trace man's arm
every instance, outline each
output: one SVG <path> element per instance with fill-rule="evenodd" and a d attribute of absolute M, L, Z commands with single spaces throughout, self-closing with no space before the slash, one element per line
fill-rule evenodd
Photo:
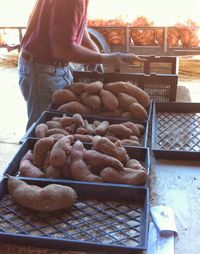
<path fill-rule="evenodd" d="M 87 64 L 106 64 L 114 66 L 118 66 L 122 65 L 131 64 L 135 62 L 136 61 L 145 61 L 145 59 L 139 57 L 132 53 L 126 53 L 116 52 L 108 54 L 100 53 L 87 48 L 82 46 L 75 43 L 65 46 L 67 47 L 62 47 L 60 44 L 52 43 L 52 53 L 55 58 L 65 61 Z"/>
<path fill-rule="evenodd" d="M 82 46 L 83 46 L 94 51 L 99 52 L 99 48 L 97 46 L 91 38 L 89 33 L 88 33 L 87 29 L 85 29 L 82 42 Z"/>
<path fill-rule="evenodd" d="M 51 27 L 49 37 L 51 45 L 52 56 L 60 60 L 77 63 L 90 64 L 98 64 L 119 65 L 131 63 L 135 60 L 140 60 L 137 56 L 133 54 L 123 53 L 118 52 L 109 54 L 103 54 L 94 50 L 94 44 L 90 41 L 90 37 L 88 37 L 87 33 L 84 34 L 83 45 L 79 45 L 77 38 L 78 33 L 80 28 L 80 19 L 82 4 L 81 0 L 79 1 L 69 0 L 70 4 L 63 1 L 58 1 L 58 0 L 53 2 L 52 6 L 51 15 L 51 21 L 50 23 Z M 79 8 L 77 7 L 79 3 Z"/>

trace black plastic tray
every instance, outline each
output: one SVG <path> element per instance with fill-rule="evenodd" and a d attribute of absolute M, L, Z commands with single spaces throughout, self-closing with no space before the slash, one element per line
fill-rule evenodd
<path fill-rule="evenodd" d="M 152 122 L 152 150 L 156 158 L 168 159 L 189 160 L 200 160 L 200 103 L 183 103 L 175 102 L 173 103 L 154 103 L 153 109 Z"/>
<path fill-rule="evenodd" d="M 0 185 L 0 242 L 12 244 L 25 245 L 29 245 L 39 247 L 80 251 L 95 251 L 99 253 L 118 253 L 122 254 L 141 253 L 147 249 L 148 218 L 149 216 L 149 195 L 148 188 L 142 187 L 135 187 L 119 185 L 111 185 L 104 184 L 98 185 L 90 183 L 80 183 L 68 182 L 67 185 L 73 188 L 77 193 L 78 199 L 71 209 L 58 211 L 49 213 L 38 212 L 24 208 L 16 204 L 8 197 L 6 184 L 8 179 L 4 178 Z M 50 182 L 44 180 L 26 180 L 27 183 L 42 186 L 47 186 Z M 55 181 L 50 181 L 53 183 L 58 183 Z M 66 183 L 61 184 L 66 186 Z"/>
<path fill-rule="evenodd" d="M 153 73 L 149 74 L 139 73 L 118 73 L 114 72 L 108 73 L 104 73 L 81 71 L 74 71 L 73 73 L 74 81 L 80 81 L 91 82 L 96 80 L 100 80 L 104 82 L 124 81 L 136 82 L 139 87 L 149 94 L 151 100 L 158 102 L 164 102 L 175 101 L 176 99 L 178 76 L 177 74 L 157 74 Z"/>
<path fill-rule="evenodd" d="M 22 158 L 29 149 L 33 150 L 34 148 L 34 146 L 38 139 L 34 138 L 28 138 L 21 146 L 20 148 L 8 165 L 4 172 L 4 175 L 7 174 L 14 176 L 18 175 L 19 168 L 20 162 Z M 124 148 L 126 148 L 127 152 L 131 159 L 132 158 L 137 159 L 146 169 L 147 174 L 149 175 L 150 167 L 150 161 L 149 148 L 133 147 L 128 147 L 128 146 Z M 88 143 L 84 143 L 84 147 L 88 150 L 91 146 L 92 145 Z M 61 179 L 57 179 L 58 183 L 59 181 L 64 182 Z M 70 180 L 64 179 L 64 181 L 68 181 Z M 19 177 L 22 178 L 24 177 Z"/>
<path fill-rule="evenodd" d="M 50 111 L 44 111 L 41 115 L 37 122 L 29 128 L 29 129 L 22 138 L 20 142 L 22 143 L 23 142 L 28 138 L 35 138 L 35 130 L 36 126 L 42 123 L 45 123 L 53 118 L 54 116 L 61 117 L 63 116 L 63 113 L 60 112 Z M 126 121 L 130 121 L 130 119 L 113 118 L 109 117 L 104 117 L 92 115 L 91 116 L 87 115 L 82 115 L 83 119 L 89 120 L 87 121 L 90 123 L 91 123 L 95 120 L 103 121 L 105 120 L 109 122 L 111 124 L 121 123 Z M 140 146 L 143 147 L 147 147 L 148 140 L 149 122 L 133 121 L 132 122 L 141 124 L 145 127 L 145 131 L 144 135 L 140 138 Z M 64 113 L 64 114 L 68 116 L 72 116 L 74 114 L 72 113 Z"/>

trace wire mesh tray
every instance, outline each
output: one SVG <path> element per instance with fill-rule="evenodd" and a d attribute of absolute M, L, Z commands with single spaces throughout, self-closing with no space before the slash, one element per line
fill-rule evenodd
<path fill-rule="evenodd" d="M 82 251 L 91 251 L 101 253 L 105 252 L 125 254 L 132 253 L 142 253 L 147 247 L 148 217 L 149 213 L 149 197 L 148 188 L 142 187 L 130 187 L 118 185 L 109 186 L 105 184 L 101 185 L 81 183 L 67 183 L 67 185 L 73 188 L 77 193 L 78 199 L 71 209 L 64 210 L 48 213 L 34 211 L 20 206 L 16 204 L 12 201 L 7 193 L 6 183 L 8 179 L 4 178 L 0 185 L 0 193 L 1 197 L 0 204 L 0 241 L 4 243 L 35 246 L 39 247 L 60 249 Z M 49 181 L 26 180 L 27 183 L 42 186 L 48 185 Z"/>
<path fill-rule="evenodd" d="M 156 158 L 170 159 L 193 160 L 199 160 L 200 156 L 200 103 L 183 103 L 176 102 L 172 103 L 155 103 L 153 107 L 152 126 L 152 150 Z"/>
<path fill-rule="evenodd" d="M 28 138 L 22 145 L 6 168 L 4 172 L 4 175 L 7 174 L 14 176 L 20 175 L 19 174 L 19 168 L 20 162 L 22 158 L 29 149 L 33 150 L 34 148 L 34 146 L 38 139 L 34 138 Z M 150 161 L 149 148 L 135 147 L 127 147 L 129 146 L 125 147 L 125 148 L 130 158 L 133 158 L 139 161 L 145 168 L 146 170 L 146 172 L 149 176 L 150 166 Z M 83 143 L 85 148 L 88 149 L 90 149 L 92 145 L 88 143 Z M 58 182 L 63 182 L 62 179 L 57 179 Z M 69 181 L 66 179 L 64 179 L 64 181 Z M 19 177 L 22 178 L 23 180 L 23 177 Z"/>
<path fill-rule="evenodd" d="M 53 117 L 62 117 L 63 115 L 64 114 L 60 112 L 50 111 L 44 111 L 41 115 L 37 122 L 29 128 L 29 129 L 22 138 L 20 142 L 22 143 L 23 142 L 28 138 L 35 138 L 35 127 L 42 123 L 46 123 L 48 121 L 52 120 Z M 94 116 L 82 115 L 83 119 L 89 120 L 87 121 L 90 123 L 91 123 L 96 120 L 103 121 L 107 121 L 111 124 L 116 124 L 128 121 L 130 121 L 130 119 L 121 119 L 108 117 Z M 147 147 L 148 140 L 149 122 L 133 121 L 132 122 L 141 124 L 142 125 L 145 127 L 145 131 L 144 135 L 140 138 L 140 146 L 143 147 Z M 73 116 L 73 113 L 64 113 L 65 115 L 69 116 Z"/>

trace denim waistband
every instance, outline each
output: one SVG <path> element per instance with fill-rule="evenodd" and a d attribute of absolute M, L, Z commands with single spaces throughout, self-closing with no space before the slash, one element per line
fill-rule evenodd
<path fill-rule="evenodd" d="M 36 56 L 35 56 L 31 53 L 23 49 L 21 49 L 21 52 L 20 57 L 21 57 L 25 60 L 31 63 L 35 63 L 47 65 L 51 65 L 57 67 L 64 67 L 68 65 L 70 63 L 68 62 L 62 61 L 55 59 L 48 59 Z"/>

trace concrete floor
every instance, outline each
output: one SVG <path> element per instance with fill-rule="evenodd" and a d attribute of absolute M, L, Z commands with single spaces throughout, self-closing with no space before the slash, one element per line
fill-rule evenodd
<path fill-rule="evenodd" d="M 200 200 L 200 162 L 193 162 L 183 161 L 179 162 L 175 161 L 157 161 L 153 159 L 152 161 L 151 178 L 151 205 L 168 205 L 173 208 L 178 229 L 178 236 L 175 243 L 175 254 L 200 253 L 200 224 L 199 220 L 200 216 L 200 208 L 199 204 Z M 0 128 L 0 179 L 3 172 L 19 148 L 19 141 L 24 134 L 27 117 L 26 119 L 26 114 L 25 103 L 18 87 L 17 76 L 17 68 L 0 68 L 0 117 L 1 121 Z M 185 101 L 200 102 L 200 81 L 189 82 L 180 81 L 178 86 L 177 101 Z M 0 253 L 2 254 L 3 247 L 0 246 Z M 59 253 L 68 253 L 66 252 L 56 252 Z"/>

